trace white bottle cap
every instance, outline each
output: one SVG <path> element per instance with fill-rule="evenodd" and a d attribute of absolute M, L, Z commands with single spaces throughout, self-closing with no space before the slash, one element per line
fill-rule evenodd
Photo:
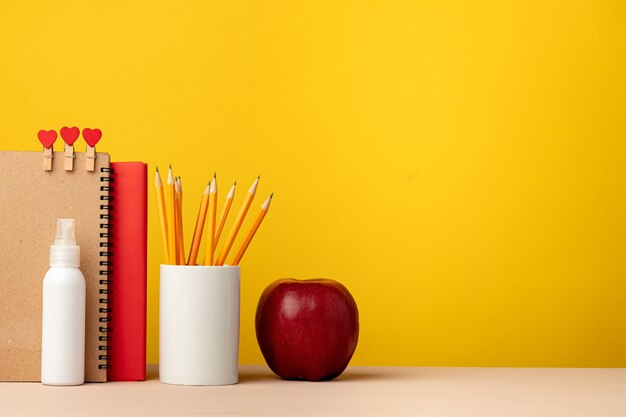
<path fill-rule="evenodd" d="M 75 219 L 57 219 L 57 232 L 55 240 L 55 244 L 50 247 L 50 267 L 80 267 L 80 247 L 76 245 L 75 230 Z"/>

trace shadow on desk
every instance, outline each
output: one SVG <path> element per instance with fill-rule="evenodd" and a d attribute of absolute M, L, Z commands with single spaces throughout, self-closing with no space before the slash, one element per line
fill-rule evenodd
<path fill-rule="evenodd" d="M 343 381 L 351 381 L 351 382 L 392 379 L 399 380 L 398 375 L 387 374 L 380 372 L 369 372 L 366 370 L 362 370 L 349 367 L 347 370 L 338 377 L 329 381 L 318 381 L 322 383 L 335 383 Z M 240 370 L 239 383 L 253 382 L 274 380 L 279 381 L 284 380 L 273 373 L 266 367 L 260 367 L 260 369 L 251 369 L 245 368 Z M 304 383 L 309 381 L 299 380 L 295 380 Z"/>
<path fill-rule="evenodd" d="M 348 367 L 340 376 L 330 381 L 320 381 L 326 383 L 334 383 L 344 381 L 349 381 L 353 382 L 378 380 L 379 381 L 391 379 L 397 380 L 402 378 L 402 374 L 393 373 L 388 371 L 386 373 L 384 368 L 370 367 Z M 241 365 L 239 371 L 239 384 L 266 381 L 282 381 L 282 379 L 273 373 L 267 366 L 253 365 Z M 147 366 L 146 381 L 153 380 L 158 381 L 158 364 L 151 364 Z M 303 383 L 308 381 L 302 381 Z"/>

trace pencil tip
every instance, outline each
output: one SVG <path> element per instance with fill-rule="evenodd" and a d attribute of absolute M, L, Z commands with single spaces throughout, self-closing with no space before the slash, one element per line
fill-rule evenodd
<path fill-rule="evenodd" d="M 272 200 L 273 194 L 273 192 L 263 203 L 261 206 L 261 209 L 266 211 L 268 210 Z"/>
<path fill-rule="evenodd" d="M 156 172 L 159 173 L 159 170 L 157 165 L 156 168 Z"/>
<path fill-rule="evenodd" d="M 237 182 L 238 181 L 234 181 L 233 186 L 236 186 Z"/>
<path fill-rule="evenodd" d="M 259 178 L 262 176 L 258 175 L 257 179 L 261 179 Z"/>
<path fill-rule="evenodd" d="M 258 185 L 260 177 L 260 174 L 255 180 L 250 188 L 248 192 L 250 194 L 255 195 Z"/>
<path fill-rule="evenodd" d="M 216 176 L 216 172 L 214 172 L 214 175 L 213 177 L 215 180 Z"/>

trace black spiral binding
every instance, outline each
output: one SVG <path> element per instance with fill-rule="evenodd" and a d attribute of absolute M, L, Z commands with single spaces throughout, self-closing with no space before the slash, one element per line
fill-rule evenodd
<path fill-rule="evenodd" d="M 110 177 L 114 173 L 114 169 L 103 167 L 99 169 L 102 174 L 100 181 L 101 183 L 100 190 L 103 194 L 100 195 L 100 208 L 101 212 L 100 217 L 101 221 L 99 235 L 100 239 L 99 284 L 99 295 L 107 295 L 111 294 L 113 290 L 111 287 L 113 283 L 112 271 L 113 261 L 113 243 L 111 242 L 112 232 L 112 213 L 111 215 L 113 197 L 109 193 L 113 191 L 113 186 L 114 178 Z M 112 358 L 110 353 L 111 347 L 108 343 L 112 340 L 112 327 L 110 326 L 112 309 L 110 305 L 112 301 L 107 297 L 99 299 L 100 306 L 99 311 L 99 333 L 100 331 L 99 340 L 99 361 L 104 362 L 98 365 L 98 369 L 110 369 L 111 365 L 107 362 Z"/>

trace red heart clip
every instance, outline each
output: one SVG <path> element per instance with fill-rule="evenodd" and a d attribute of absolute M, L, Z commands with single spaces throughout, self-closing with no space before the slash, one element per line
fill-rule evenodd
<path fill-rule="evenodd" d="M 72 146 L 78 138 L 80 135 L 80 131 L 78 127 L 62 127 L 60 130 L 60 134 L 64 141 L 67 145 Z"/>
<path fill-rule="evenodd" d="M 93 129 L 85 128 L 82 133 L 83 137 L 89 146 L 94 147 L 99 141 L 101 139 L 102 133 L 100 129 Z"/>
<path fill-rule="evenodd" d="M 56 131 L 52 130 L 47 131 L 45 130 L 40 130 L 38 133 L 38 138 L 39 140 L 45 148 L 51 148 L 55 141 L 57 137 L 57 135 Z"/>

